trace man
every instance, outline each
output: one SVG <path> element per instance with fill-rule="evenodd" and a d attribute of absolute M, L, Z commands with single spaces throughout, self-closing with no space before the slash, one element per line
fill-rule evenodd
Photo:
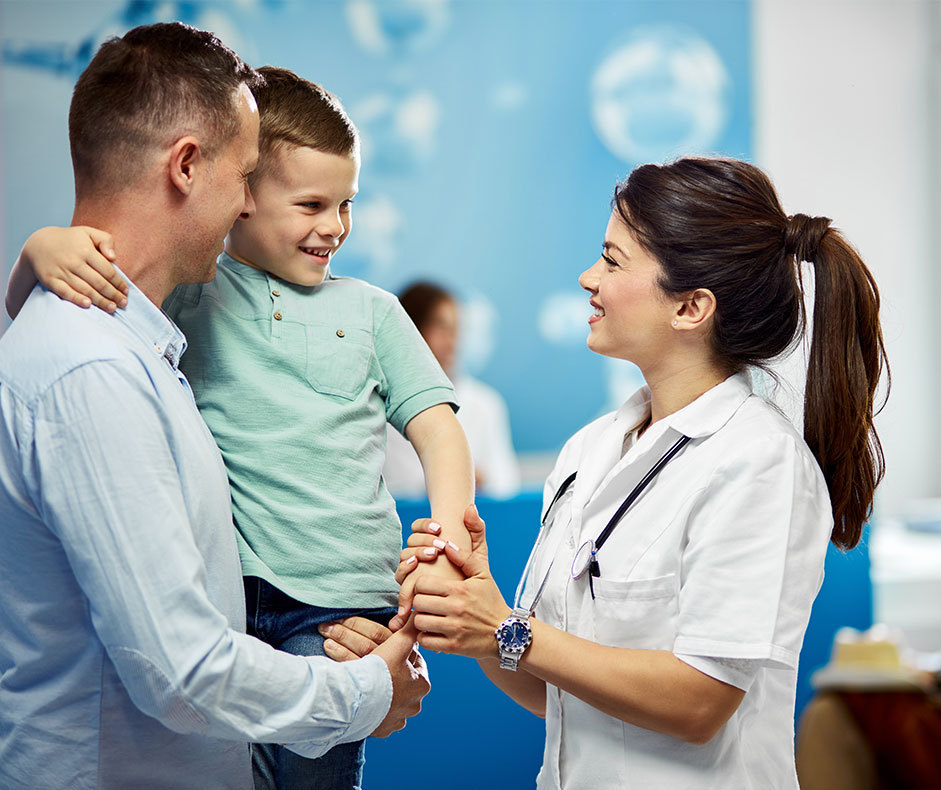
<path fill-rule="evenodd" d="M 0 788 L 251 788 L 249 740 L 282 742 L 304 755 L 317 756 L 337 743 L 390 733 L 417 711 L 428 682 L 409 662 L 414 634 L 401 632 L 364 660 L 342 663 L 283 654 L 243 634 L 246 611 L 223 462 L 176 366 L 186 340 L 157 307 L 177 284 L 210 280 L 224 236 L 237 217 L 255 211 L 246 179 L 257 158 L 258 117 L 250 89 L 255 74 L 211 35 L 176 23 L 138 28 L 104 45 L 75 85 L 69 121 L 76 191 L 73 224 L 89 224 L 111 232 L 124 275 L 132 282 L 125 309 L 112 314 L 80 309 L 38 288 L 0 342 L 0 691 Z"/>

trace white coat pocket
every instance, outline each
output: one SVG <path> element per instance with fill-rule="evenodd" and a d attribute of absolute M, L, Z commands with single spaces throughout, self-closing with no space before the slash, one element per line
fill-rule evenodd
<path fill-rule="evenodd" d="M 675 573 L 647 579 L 626 580 L 609 580 L 602 577 L 593 579 L 595 599 L 588 595 L 584 597 L 582 617 L 593 625 L 593 640 L 601 644 L 618 647 L 671 650 L 675 639 L 678 605 Z"/>

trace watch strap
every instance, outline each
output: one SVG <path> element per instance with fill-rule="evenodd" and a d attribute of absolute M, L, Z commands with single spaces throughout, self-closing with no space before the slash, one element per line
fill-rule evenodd
<path fill-rule="evenodd" d="M 526 624 L 530 634 L 530 645 L 532 632 L 529 623 L 531 613 L 529 609 L 522 607 L 516 607 L 496 631 L 499 654 L 499 668 L 517 672 L 518 667 L 518 663 L 522 655 L 528 647 L 528 643 L 522 652 L 511 652 L 505 650 L 500 642 L 499 633 L 504 626 L 511 621 L 518 621 Z"/>

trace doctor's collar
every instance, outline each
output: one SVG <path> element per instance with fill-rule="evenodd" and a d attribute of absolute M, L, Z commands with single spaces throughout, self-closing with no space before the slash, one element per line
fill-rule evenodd
<path fill-rule="evenodd" d="M 712 388 L 682 409 L 665 418 L 664 422 L 679 433 L 695 438 L 701 438 L 714 434 L 728 422 L 742 404 L 752 393 L 750 375 L 746 372 L 740 372 L 729 377 Z"/>
<path fill-rule="evenodd" d="M 647 430 L 641 440 L 661 435 L 668 429 L 695 439 L 712 435 L 725 425 L 752 392 L 750 376 L 747 372 L 740 372 L 729 377 L 704 393 L 688 405 L 664 418 Z M 623 404 L 616 414 L 615 421 L 624 425 L 625 432 L 645 420 L 650 410 L 650 390 L 645 385 Z"/>

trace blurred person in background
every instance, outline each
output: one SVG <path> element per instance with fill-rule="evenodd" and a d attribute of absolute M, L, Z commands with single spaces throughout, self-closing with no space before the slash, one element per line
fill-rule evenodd
<path fill-rule="evenodd" d="M 417 327 L 444 371 L 453 383 L 460 407 L 457 416 L 465 431 L 471 450 L 478 494 L 494 498 L 510 498 L 518 493 L 520 486 L 520 468 L 512 443 L 508 409 L 503 398 L 496 389 L 460 371 L 457 356 L 459 344 L 460 312 L 456 297 L 440 285 L 420 280 L 408 286 L 399 296 L 400 302 Z M 424 496 L 425 484 L 422 466 L 411 444 L 390 425 L 387 431 L 387 456 L 383 474 L 387 487 L 394 496 L 401 498 L 418 498 Z"/>

